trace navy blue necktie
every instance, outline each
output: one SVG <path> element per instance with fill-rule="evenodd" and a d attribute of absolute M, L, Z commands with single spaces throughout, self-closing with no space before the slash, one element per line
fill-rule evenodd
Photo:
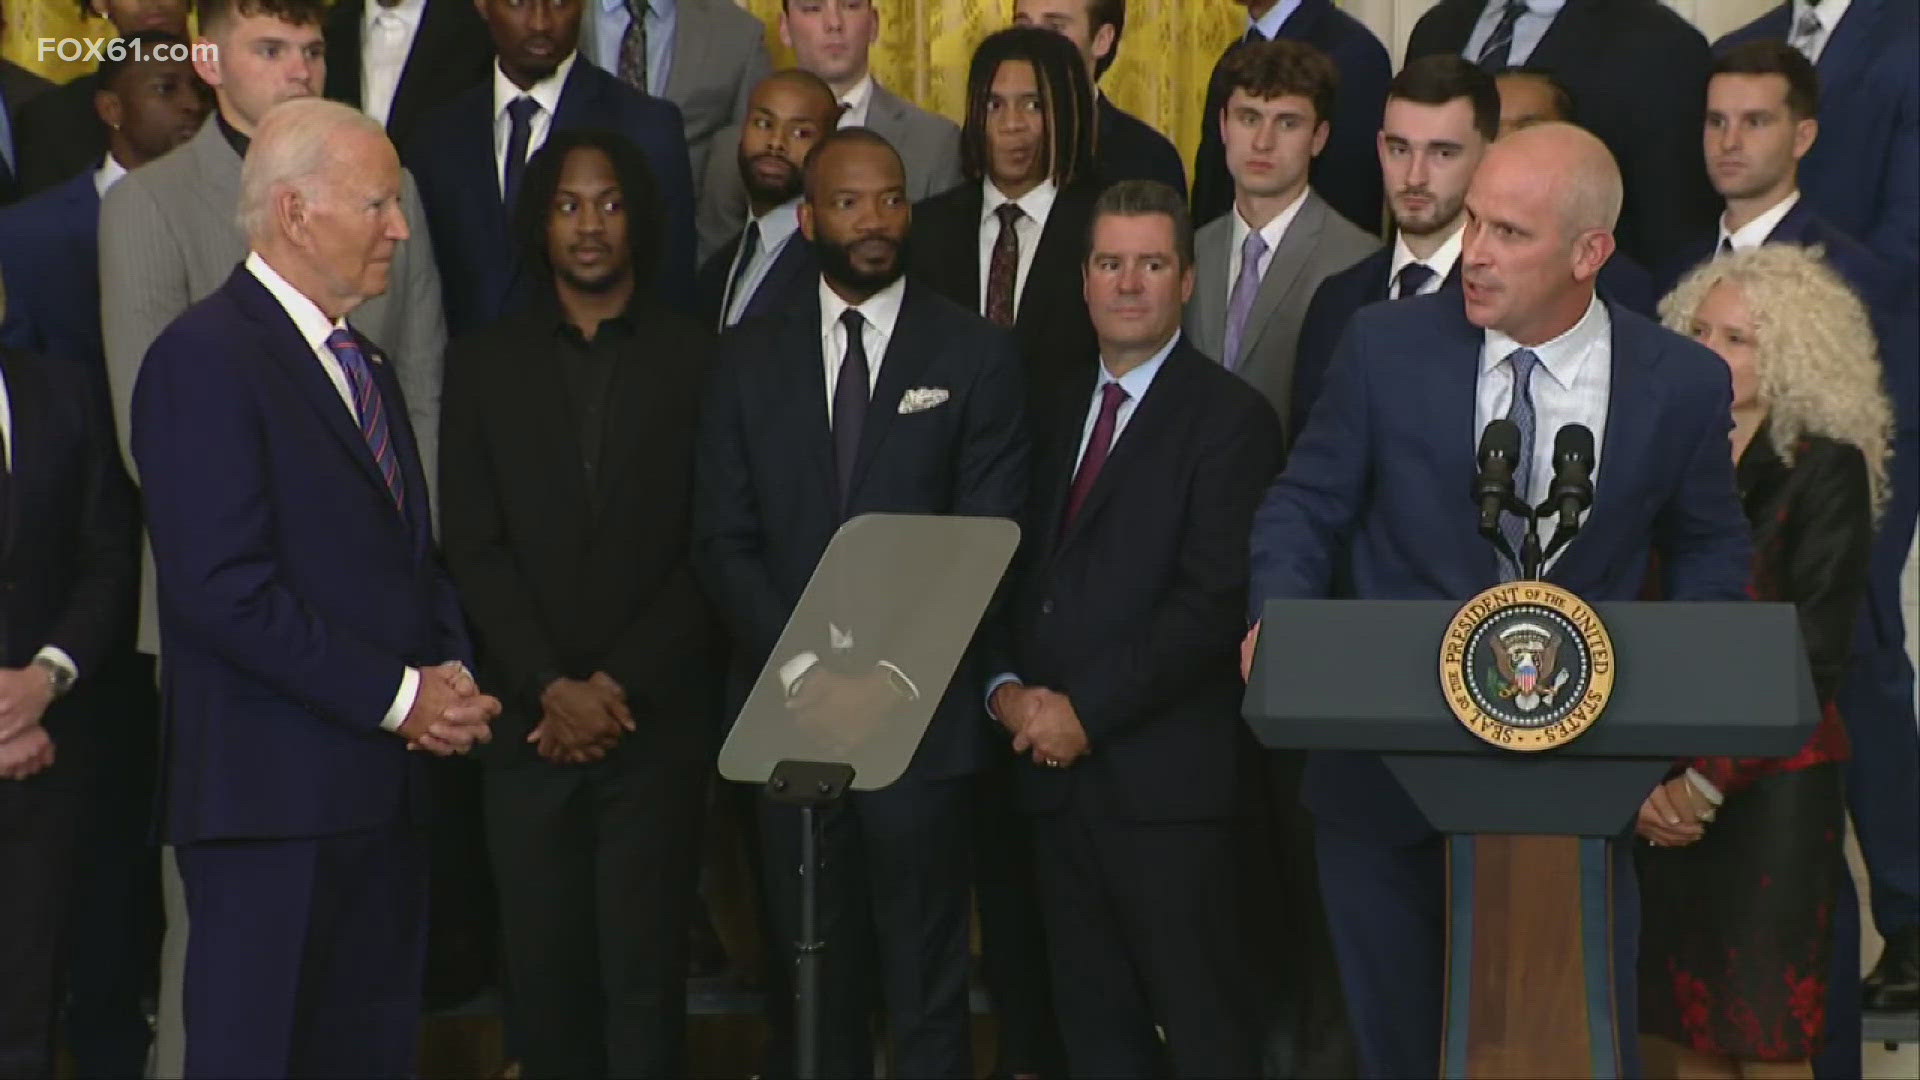
<path fill-rule="evenodd" d="M 531 136 L 531 120 L 541 106 L 531 97 L 523 95 L 510 102 L 507 107 L 511 127 L 506 151 L 503 184 L 503 203 L 511 217 L 514 211 L 521 178 L 524 172 Z"/>
<path fill-rule="evenodd" d="M 836 469 L 841 503 L 843 510 L 850 497 L 852 473 L 859 448 L 862 429 L 870 395 L 870 368 L 863 337 L 864 318 L 858 309 L 850 308 L 841 314 L 840 320 L 845 330 L 846 346 L 833 394 L 833 430 Z"/>
<path fill-rule="evenodd" d="M 1536 422 L 1535 405 L 1531 393 L 1531 377 L 1538 365 L 1538 357 L 1531 349 L 1519 348 L 1507 355 L 1506 360 L 1514 375 L 1513 393 L 1507 417 L 1519 430 L 1519 455 L 1514 474 L 1514 494 L 1523 504 L 1532 505 L 1530 483 L 1533 473 Z M 1520 555 L 1528 527 L 1526 518 L 1509 513 L 1502 517 L 1502 529 L 1516 556 Z M 1520 576 L 1517 566 L 1513 576 Z"/>
<path fill-rule="evenodd" d="M 1397 291 L 1395 298 L 1404 298 L 1419 295 L 1420 291 L 1436 274 L 1433 269 L 1420 262 L 1410 262 L 1401 269 L 1396 276 Z"/>
<path fill-rule="evenodd" d="M 1477 65 L 1490 72 L 1498 72 L 1509 66 L 1513 39 L 1518 19 L 1527 12 L 1527 3 L 1523 0 L 1509 0 L 1499 20 L 1476 60 Z"/>

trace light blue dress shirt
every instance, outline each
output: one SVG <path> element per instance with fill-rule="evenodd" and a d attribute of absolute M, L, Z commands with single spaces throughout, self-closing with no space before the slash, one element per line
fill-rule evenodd
<path fill-rule="evenodd" d="M 1282 0 L 1257 19 L 1249 19 L 1249 29 L 1256 30 L 1267 40 L 1272 41 L 1286 21 L 1300 7 L 1302 0 Z"/>
<path fill-rule="evenodd" d="M 1509 66 L 1519 66 L 1525 64 L 1565 4 L 1565 0 L 1527 0 L 1527 12 L 1517 19 L 1509 52 Z M 1475 61 L 1496 29 L 1508 0 L 1488 0 L 1487 6 L 1476 23 L 1463 54 L 1468 61 Z"/>
<path fill-rule="evenodd" d="M 626 0 L 588 0 L 588 18 L 583 21 L 580 51 L 605 71 L 618 75 L 622 41 L 631 22 Z M 644 0 L 646 4 L 647 58 L 647 93 L 663 97 L 671 67 L 675 32 L 677 27 L 677 0 Z"/>

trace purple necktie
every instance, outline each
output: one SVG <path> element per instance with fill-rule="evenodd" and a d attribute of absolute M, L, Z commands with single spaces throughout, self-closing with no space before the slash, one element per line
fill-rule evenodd
<path fill-rule="evenodd" d="M 846 506 L 851 494 L 851 479 L 859 449 L 865 416 L 869 406 L 871 373 L 863 333 L 866 320 L 858 308 L 849 308 L 842 313 L 841 321 L 845 331 L 846 345 L 833 396 L 832 432 L 834 441 L 836 469 L 842 508 Z"/>
<path fill-rule="evenodd" d="M 374 380 L 368 363 L 353 334 L 344 328 L 332 332 L 326 340 L 326 345 L 340 363 L 348 379 L 360 430 L 397 508 L 405 513 L 404 487 L 384 408 L 383 396 Z"/>
<path fill-rule="evenodd" d="M 1241 365 L 1240 351 L 1246 324 L 1261 284 L 1260 260 L 1267 252 L 1267 243 L 1260 230 L 1253 230 L 1248 233 L 1241 246 L 1241 265 L 1229 299 L 1223 353 L 1219 360 L 1228 370 L 1237 371 Z"/>
<path fill-rule="evenodd" d="M 1115 435 L 1119 408 L 1129 398 L 1127 392 L 1118 382 L 1110 382 L 1103 386 L 1101 408 L 1071 485 L 1068 502 L 1062 525 L 1063 532 L 1070 527 L 1096 482 L 1110 451 Z"/>

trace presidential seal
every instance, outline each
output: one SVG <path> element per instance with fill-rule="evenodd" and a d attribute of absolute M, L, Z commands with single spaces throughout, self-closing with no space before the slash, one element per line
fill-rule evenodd
<path fill-rule="evenodd" d="M 1612 689 L 1614 656 L 1608 632 L 1590 606 L 1562 588 L 1540 581 L 1515 581 L 1491 588 L 1466 603 L 1452 619 L 1441 648 L 1440 673 L 1442 690 L 1454 715 L 1474 735 L 1496 746 L 1517 751 L 1540 751 L 1563 745 L 1585 732 L 1604 710 Z"/>

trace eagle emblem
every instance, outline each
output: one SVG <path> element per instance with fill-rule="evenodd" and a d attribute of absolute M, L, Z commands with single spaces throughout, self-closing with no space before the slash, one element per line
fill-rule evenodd
<path fill-rule="evenodd" d="M 1571 675 L 1558 664 L 1558 654 L 1561 644 L 1559 634 L 1536 622 L 1522 621 L 1501 629 L 1491 647 L 1499 674 L 1498 696 L 1523 713 L 1532 712 L 1543 705 L 1550 705 Z"/>

